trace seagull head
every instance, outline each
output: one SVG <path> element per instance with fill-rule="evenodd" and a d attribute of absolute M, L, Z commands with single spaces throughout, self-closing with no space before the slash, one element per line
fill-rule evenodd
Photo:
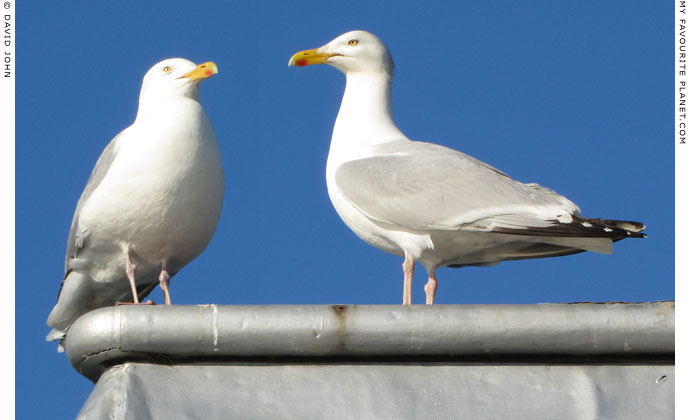
<path fill-rule="evenodd" d="M 394 70 L 394 64 L 391 56 L 385 44 L 376 36 L 368 32 L 360 30 L 355 30 L 339 36 L 322 47 L 298 52 L 291 57 L 288 65 L 301 67 L 313 64 L 329 64 L 347 75 L 353 73 L 384 74 L 392 78 Z"/>
<path fill-rule="evenodd" d="M 180 58 L 170 58 L 162 61 L 156 64 L 148 71 L 144 77 L 140 97 L 140 102 L 150 98 L 162 99 L 177 96 L 192 98 L 198 101 L 199 97 L 198 86 L 201 82 L 218 73 L 217 65 L 212 62 L 206 62 L 198 65 L 188 60 Z"/>

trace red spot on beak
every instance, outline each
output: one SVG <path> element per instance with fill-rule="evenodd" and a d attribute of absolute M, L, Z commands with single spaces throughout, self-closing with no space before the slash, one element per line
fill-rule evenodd
<path fill-rule="evenodd" d="M 206 77 L 211 77 L 209 76 L 213 75 L 213 72 L 210 70 L 206 70 L 204 74 L 205 74 Z"/>
<path fill-rule="evenodd" d="M 306 59 L 301 59 L 297 60 L 296 64 L 301 67 L 302 66 L 306 66 L 308 64 Z"/>

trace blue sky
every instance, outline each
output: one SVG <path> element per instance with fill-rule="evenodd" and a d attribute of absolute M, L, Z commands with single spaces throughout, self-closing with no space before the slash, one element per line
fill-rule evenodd
<path fill-rule="evenodd" d="M 77 373 L 53 343 L 45 343 L 45 319 L 54 304 L 63 273 L 65 244 L 74 208 L 97 157 L 111 139 L 134 120 L 142 75 L 155 63 L 168 57 L 184 57 L 196 62 L 215 61 L 221 73 L 201 85 L 202 100 L 218 135 L 225 169 L 227 189 L 220 223 L 209 248 L 171 281 L 171 294 L 175 304 L 397 304 L 402 296 L 401 259 L 363 243 L 342 223 L 328 200 L 324 176 L 329 140 L 345 83 L 343 75 L 328 66 L 287 68 L 288 57 L 299 50 L 318 47 L 350 29 L 365 29 L 378 35 L 388 46 L 397 65 L 393 91 L 394 112 L 399 126 L 410 138 L 447 145 L 485 161 L 519 180 L 549 186 L 577 203 L 585 216 L 642 221 L 648 226 L 648 239 L 617 242 L 612 256 L 585 253 L 561 258 L 507 262 L 491 268 L 440 269 L 438 304 L 523 303 L 593 301 L 649 301 L 674 299 L 674 148 L 672 123 L 672 8 L 618 1 L 444 2 L 397 2 L 393 9 L 377 1 L 317 2 L 242 2 L 122 1 L 22 2 L 19 12 L 18 76 L 16 80 L 16 387 L 17 418 L 74 418 L 94 385 Z M 414 302 L 423 303 L 424 269 L 415 275 Z M 151 298 L 163 301 L 158 288 Z"/>

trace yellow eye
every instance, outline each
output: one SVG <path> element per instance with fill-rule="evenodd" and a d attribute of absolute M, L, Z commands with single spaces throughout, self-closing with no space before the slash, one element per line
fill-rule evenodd
<path fill-rule="evenodd" d="M 348 41 L 348 45 L 350 46 L 354 46 L 358 45 L 358 40 L 356 39 L 351 39 Z"/>
<path fill-rule="evenodd" d="M 172 67 L 168 66 L 164 66 L 166 67 L 163 67 L 162 71 L 165 73 L 169 73 L 173 70 Z"/>

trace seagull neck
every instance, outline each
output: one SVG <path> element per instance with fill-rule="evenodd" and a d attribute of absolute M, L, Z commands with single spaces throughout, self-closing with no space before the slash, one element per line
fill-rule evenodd
<path fill-rule="evenodd" d="M 143 121 L 146 117 L 146 116 L 151 114 L 157 111 L 158 107 L 154 106 L 155 105 L 147 101 L 142 101 L 140 100 L 136 118 L 136 120 L 141 120 Z"/>
<path fill-rule="evenodd" d="M 340 109 L 335 124 L 331 144 L 331 151 L 341 148 L 366 154 L 371 147 L 392 141 L 406 139 L 405 135 L 396 126 L 393 116 L 391 98 L 391 76 L 386 74 L 352 73 L 347 75 L 347 82 Z"/>
<path fill-rule="evenodd" d="M 140 97 L 139 105 L 137 113 L 136 120 L 144 119 L 150 116 L 162 116 L 172 121 L 194 112 L 194 110 L 202 110 L 200 105 L 195 99 L 184 97 L 172 97 L 172 96 L 154 100 L 150 98 L 146 99 Z"/>

